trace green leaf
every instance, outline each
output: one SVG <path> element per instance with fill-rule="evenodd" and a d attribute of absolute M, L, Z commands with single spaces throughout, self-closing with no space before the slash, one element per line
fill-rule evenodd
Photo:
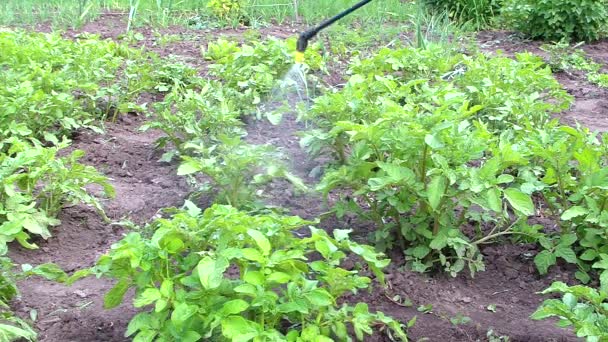
<path fill-rule="evenodd" d="M 134 306 L 137 308 L 149 305 L 150 304 L 151 304 L 162 297 L 161 296 L 160 291 L 156 288 L 147 288 L 140 294 L 135 298 L 134 302 Z"/>
<path fill-rule="evenodd" d="M 174 306 L 174 310 L 171 315 L 171 321 L 178 327 L 182 325 L 191 317 L 196 314 L 197 310 L 197 306 L 188 304 L 183 302 L 179 302 Z"/>
<path fill-rule="evenodd" d="M 507 200 L 515 210 L 521 213 L 526 216 L 531 216 L 535 214 L 535 208 L 530 196 L 524 193 L 517 189 L 513 188 L 504 189 L 504 193 Z"/>
<path fill-rule="evenodd" d="M 556 262 L 556 256 L 552 253 L 550 251 L 544 250 L 536 255 L 534 259 L 534 262 L 538 269 L 540 274 L 543 275 L 547 274 L 547 272 L 550 266 L 554 265 Z"/>
<path fill-rule="evenodd" d="M 268 256 L 270 252 L 271 248 L 270 242 L 269 241 L 264 234 L 257 230 L 249 229 L 247 232 L 250 237 L 252 237 L 265 256 Z"/>
<path fill-rule="evenodd" d="M 446 190 L 447 182 L 447 178 L 442 175 L 438 176 L 435 176 L 428 185 L 427 191 L 429 204 L 432 209 L 435 210 L 437 209 Z"/>
<path fill-rule="evenodd" d="M 249 303 L 241 299 L 235 299 L 224 303 L 221 310 L 222 316 L 227 316 L 239 314 L 249 308 Z"/>
<path fill-rule="evenodd" d="M 174 284 L 172 280 L 170 279 L 164 279 L 161 285 L 160 290 L 161 295 L 166 298 L 171 298 L 173 295 L 173 288 Z"/>
<path fill-rule="evenodd" d="M 198 276 L 202 286 L 206 289 L 215 289 L 219 287 L 223 279 L 223 275 L 229 265 L 228 261 L 224 258 L 214 259 L 208 256 L 200 261 L 197 267 Z"/>
<path fill-rule="evenodd" d="M 561 245 L 558 245 L 554 253 L 556 257 L 559 257 L 570 263 L 577 263 L 577 257 L 575 252 L 569 247 Z"/>
<path fill-rule="evenodd" d="M 588 209 L 580 206 L 574 206 L 563 212 L 560 218 L 565 221 L 571 220 L 573 218 L 585 215 L 589 214 L 588 213 Z"/>
<path fill-rule="evenodd" d="M 309 292 L 303 296 L 314 305 L 320 307 L 329 306 L 333 304 L 334 300 L 330 293 L 323 289 L 319 288 Z"/>
<path fill-rule="evenodd" d="M 29 275 L 36 275 L 52 281 L 63 282 L 68 280 L 68 276 L 58 265 L 50 263 L 42 264 L 37 266 L 33 268 L 26 273 Z"/>
<path fill-rule="evenodd" d="M 572 309 L 576 306 L 577 302 L 577 297 L 570 293 L 565 293 L 562 299 L 562 301 L 568 308 Z"/>
<path fill-rule="evenodd" d="M 433 149 L 440 149 L 444 147 L 444 144 L 434 135 L 430 135 L 430 134 L 425 136 L 425 143 Z"/>
<path fill-rule="evenodd" d="M 604 292 L 608 292 L 608 270 L 605 270 L 600 273 L 599 281 L 600 279 L 600 289 Z"/>
<path fill-rule="evenodd" d="M 578 239 L 576 235 L 571 233 L 569 234 L 565 234 L 560 237 L 559 241 L 558 246 L 570 246 L 574 244 Z"/>
<path fill-rule="evenodd" d="M 250 284 L 260 286 L 264 284 L 265 280 L 264 274 L 262 272 L 258 271 L 248 271 L 244 274 L 243 279 L 244 281 Z"/>
<path fill-rule="evenodd" d="M 502 174 L 497 177 L 496 184 L 505 184 L 513 182 L 515 178 L 514 177 L 514 176 L 507 174 Z"/>
<path fill-rule="evenodd" d="M 248 341 L 259 335 L 259 327 L 256 323 L 239 316 L 229 316 L 231 317 L 224 318 L 221 323 L 223 336 L 230 339 L 234 342 Z"/>
<path fill-rule="evenodd" d="M 588 249 L 578 258 L 585 261 L 591 261 L 595 259 L 599 256 L 598 252 L 592 249 Z"/>
<path fill-rule="evenodd" d="M 429 247 L 422 245 L 420 245 L 416 247 L 410 250 L 409 249 L 409 254 L 419 259 L 423 259 L 425 257 L 430 253 L 431 249 Z"/>
<path fill-rule="evenodd" d="M 130 283 L 127 279 L 123 279 L 119 280 L 117 284 L 104 296 L 104 309 L 111 309 L 116 307 L 122 303 L 125 294 L 129 288 Z"/>
<path fill-rule="evenodd" d="M 273 272 L 267 277 L 267 281 L 282 284 L 287 283 L 291 280 L 291 276 L 288 274 L 281 272 Z"/>
<path fill-rule="evenodd" d="M 242 284 L 234 288 L 234 290 L 236 293 L 240 293 L 248 295 L 253 297 L 257 294 L 257 290 L 255 286 L 251 285 L 252 284 L 244 283 L 246 284 Z"/>
<path fill-rule="evenodd" d="M 244 248 L 239 251 L 241 252 L 243 257 L 246 259 L 251 261 L 262 262 L 264 261 L 264 257 L 261 252 L 257 249 L 251 248 Z"/>
<path fill-rule="evenodd" d="M 182 162 L 178 168 L 177 173 L 178 176 L 188 175 L 201 171 L 201 169 L 199 163 L 193 160 L 188 160 L 190 161 L 186 161 Z"/>
<path fill-rule="evenodd" d="M 495 212 L 500 213 L 502 210 L 502 203 L 501 194 L 500 190 L 494 187 L 489 189 L 488 189 L 486 193 L 486 198 L 488 202 L 489 208 Z"/>
<path fill-rule="evenodd" d="M 377 164 L 381 169 L 387 173 L 387 175 L 390 179 L 389 183 L 401 183 L 403 182 L 408 183 L 415 178 L 415 173 L 409 168 L 405 167 L 392 163 L 381 162 L 377 162 Z"/>
<path fill-rule="evenodd" d="M 574 273 L 576 278 L 577 279 L 582 282 L 580 283 L 587 284 L 591 279 L 591 278 L 588 273 L 582 271 L 578 271 Z"/>
<path fill-rule="evenodd" d="M 22 222 L 23 227 L 30 232 L 41 236 L 42 238 L 47 239 L 51 236 L 46 224 L 42 222 L 46 218 L 37 219 L 33 216 L 27 216 Z"/>
<path fill-rule="evenodd" d="M 430 242 L 429 247 L 435 250 L 440 250 L 444 248 L 447 244 L 447 236 L 445 232 L 444 231 L 440 231 L 437 235 L 438 236 L 434 237 L 432 241 Z"/>
<path fill-rule="evenodd" d="M 199 333 L 195 331 L 190 330 L 180 335 L 180 342 L 196 342 L 201 340 L 203 338 L 202 337 Z"/>

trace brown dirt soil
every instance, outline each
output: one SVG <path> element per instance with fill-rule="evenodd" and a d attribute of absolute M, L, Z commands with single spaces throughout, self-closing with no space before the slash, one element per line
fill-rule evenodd
<path fill-rule="evenodd" d="M 487 270 L 473 278 L 463 273 L 455 279 L 443 274 L 433 276 L 415 273 L 400 268 L 398 261 L 388 272 L 389 290 L 375 287 L 373 291 L 350 296 L 347 301 L 366 301 L 374 310 L 380 310 L 403 321 L 419 316 L 410 333 L 411 340 L 444 341 L 484 341 L 489 330 L 493 329 L 495 336 L 506 335 L 513 341 L 575 341 L 573 334 L 557 328 L 549 321 L 533 321 L 528 318 L 542 300 L 536 293 L 555 280 L 573 281 L 572 273 L 559 266 L 553 268 L 548 276 L 539 277 L 529 256 L 536 251 L 531 247 L 505 244 L 483 248 Z M 159 155 L 152 144 L 161 134 L 154 131 L 142 133 L 137 130 L 145 118 L 124 115 L 118 122 L 107 124 L 107 134 L 99 135 L 83 132 L 74 138 L 74 146 L 87 152 L 85 161 L 109 176 L 117 191 L 116 198 L 106 202 L 107 214 L 114 220 L 130 219 L 139 223 L 145 223 L 155 216 L 161 208 L 181 205 L 189 190 L 184 180 L 176 175 L 175 166 L 157 162 Z M 16 311 L 26 318 L 35 309 L 38 318 L 35 323 L 41 341 L 55 342 L 82 341 L 123 341 L 126 325 L 135 311 L 127 302 L 114 310 L 103 310 L 103 296 L 113 285 L 105 280 L 87 278 L 70 287 L 37 279 L 20 282 L 21 298 L 14 303 Z M 81 206 L 64 209 L 61 215 L 62 225 L 54 230 L 54 236 L 47 241 L 38 241 L 41 249 L 28 251 L 13 245 L 10 254 L 16 263 L 31 263 L 56 262 L 67 271 L 92 266 L 97 258 L 125 233 L 125 229 L 104 222 L 91 208 Z M 248 122 L 248 141 L 252 143 L 270 143 L 282 149 L 295 173 L 311 186 L 318 180 L 310 172 L 323 161 L 309 159 L 299 145 L 295 133 L 303 127 L 289 115 L 276 127 L 265 121 Z M 557 75 L 561 82 L 576 97 L 577 105 L 562 117 L 567 122 L 579 121 L 597 130 L 608 130 L 606 92 L 586 83 L 583 78 Z M 236 38 L 245 30 L 219 30 L 203 36 L 199 31 L 171 28 L 160 32 L 195 38 L 159 45 L 151 31 L 140 30 L 145 38 L 140 44 L 164 56 L 177 55 L 204 69 L 204 63 L 199 62 L 199 46 L 223 33 Z M 314 218 L 328 209 L 317 194 L 296 194 L 289 184 L 278 182 L 268 187 L 266 195 L 272 204 L 280 205 L 305 218 Z M 536 42 L 511 43 L 506 33 L 481 33 L 479 40 L 489 52 L 499 47 L 509 52 L 538 48 Z M 86 25 L 80 32 L 99 33 L 102 37 L 115 38 L 124 31 L 124 17 L 104 16 L 99 20 Z M 355 230 L 355 236 L 364 236 L 369 227 L 355 221 L 330 218 L 321 224 L 327 229 L 350 228 Z M 585 48 L 595 58 L 606 60 L 608 43 L 602 42 Z M 266 35 L 291 36 L 293 28 L 267 28 Z M 449 320 L 459 314 L 469 317 L 472 321 L 463 325 L 453 325 Z M 397 295 L 411 300 L 412 306 L 406 307 L 389 299 Z M 431 313 L 417 312 L 417 306 L 432 304 Z M 386 340 L 379 331 L 370 341 Z M 66 35 L 73 37 L 77 32 L 67 30 Z M 495 306 L 496 312 L 489 311 L 488 306 Z"/>

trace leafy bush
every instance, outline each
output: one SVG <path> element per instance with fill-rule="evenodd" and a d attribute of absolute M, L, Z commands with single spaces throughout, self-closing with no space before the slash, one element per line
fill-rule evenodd
<path fill-rule="evenodd" d="M 292 54 L 295 49 L 295 38 L 287 41 L 272 38 L 262 42 L 257 41 L 239 46 L 235 43 L 220 39 L 216 42 L 209 43 L 206 49 L 202 51 L 203 57 L 214 62 L 209 67 L 209 74 L 217 78 L 227 87 L 234 90 L 235 101 L 241 106 L 243 112 L 253 111 L 265 96 L 269 95 L 276 84 L 289 70 L 294 65 L 294 58 Z M 324 68 L 323 60 L 318 52 L 319 46 L 314 43 L 306 52 L 305 60 L 310 70 L 319 70 Z"/>
<path fill-rule="evenodd" d="M 292 231 L 310 223 L 295 217 L 286 217 L 273 214 L 250 215 L 228 206 L 215 205 L 203 212 L 187 201 L 185 210 L 177 210 L 170 219 L 158 219 L 142 232 L 133 232 L 114 245 L 108 254 L 101 257 L 92 271 L 99 276 L 117 279 L 116 285 L 105 297 L 105 308 L 118 307 L 129 288 L 135 288 L 134 307 L 147 309 L 132 319 L 125 334 L 137 340 L 150 340 L 155 339 L 189 341 L 214 340 L 248 341 L 253 339 L 280 341 L 329 341 L 329 337 L 347 340 L 352 331 L 360 341 L 367 335 L 390 329 L 392 336 L 406 340 L 406 336 L 399 323 L 379 312 L 371 313 L 366 304 L 337 304 L 344 294 L 369 288 L 372 280 L 356 271 L 342 268 L 340 263 L 351 253 L 359 258 L 382 283 L 384 278 L 382 269 L 390 263 L 370 247 L 352 242 L 348 237 L 349 231 L 335 229 L 333 238 L 321 230 L 310 228 L 310 237 L 297 238 Z"/>
<path fill-rule="evenodd" d="M 600 268 L 601 278 L 608 277 L 608 271 L 601 270 L 608 267 L 599 267 L 601 261 L 608 256 L 606 229 L 608 225 L 608 153 L 607 136 L 600 138 L 585 129 L 562 126 L 550 126 L 531 133 L 522 141 L 522 150 L 534 167 L 527 167 L 528 174 L 538 174 L 528 183 L 524 184 L 531 191 L 536 191 L 542 196 L 551 216 L 558 218 L 561 229 L 557 237 L 553 237 L 554 242 L 543 238 L 540 241 L 545 250 L 536 256 L 535 261 L 542 275 L 546 273 L 548 268 L 556 263 L 556 256 L 579 266 L 576 276 L 585 283 L 589 281 L 591 268 Z"/>
<path fill-rule="evenodd" d="M 519 54 L 515 60 L 501 57 L 465 56 L 432 45 L 425 49 L 382 49 L 376 57 L 353 63 L 351 77 L 343 89 L 318 98 L 307 117 L 318 128 L 305 133 L 301 143 L 313 154 L 332 152 L 339 164 L 326 172 L 318 188 L 326 194 L 336 189 L 342 189 L 349 195 L 336 205 L 338 216 L 349 210 L 376 223 L 375 240 L 379 249 L 397 247 L 405 251 L 409 266 L 416 270 L 425 271 L 438 264 L 454 275 L 466 267 L 473 273 L 484 268 L 477 246 L 503 235 L 518 236 L 522 239 L 537 241 L 539 227 L 527 225 L 527 218 L 537 212 L 531 196 L 542 187 L 530 189 L 528 182 L 541 183 L 528 168 L 531 154 L 520 141 L 534 129 L 548 124 L 551 112 L 558 112 L 567 107 L 571 99 L 561 88 L 541 59 L 528 54 Z M 474 237 L 464 234 L 464 228 L 470 225 L 475 227 Z"/>
<path fill-rule="evenodd" d="M 317 98 L 311 110 L 305 117 L 313 122 L 318 129 L 305 134 L 301 143 L 314 155 L 331 151 L 339 160 L 344 161 L 344 135 L 332 133 L 333 126 L 339 121 L 368 122 L 381 118 L 384 112 L 383 100 L 388 99 L 403 106 L 410 83 L 449 83 L 464 94 L 470 105 L 480 105 L 475 118 L 480 119 L 493 132 L 499 132 L 506 128 L 519 130 L 527 126 L 541 126 L 550 120 L 549 113 L 556 113 L 568 108 L 572 100 L 552 75 L 550 68 L 545 67 L 542 59 L 527 53 L 516 55 L 516 60 L 503 57 L 490 58 L 480 55 L 469 57 L 446 49 L 440 45 L 432 45 L 425 49 L 381 49 L 375 57 L 360 61 L 354 59 L 350 71 L 352 75 L 344 88 Z"/>
<path fill-rule="evenodd" d="M 560 40 L 591 41 L 597 40 L 607 33 L 608 21 L 608 3 L 604 0 L 505 0 L 505 5 L 502 12 L 508 25 L 536 39 L 559 41 Z"/>
<path fill-rule="evenodd" d="M 40 139 L 40 132 L 56 132 L 61 135 L 79 127 L 92 126 L 95 116 L 93 112 L 102 83 L 114 80 L 119 68 L 123 62 L 123 47 L 112 42 L 103 42 L 93 39 L 87 39 L 76 42 L 62 39 L 58 34 L 41 35 L 39 33 L 10 32 L 0 32 L 0 46 L 3 52 L 0 58 L 0 67 L 3 71 L 0 89 L 0 130 L 10 126 L 13 122 L 26 125 L 30 132 L 35 132 Z"/>
<path fill-rule="evenodd" d="M 209 0 L 207 4 L 207 8 L 211 9 L 212 13 L 217 17 L 221 19 L 240 19 L 244 14 L 243 7 L 245 0 Z"/>
<path fill-rule="evenodd" d="M 221 134 L 242 136 L 242 123 L 239 119 L 241 114 L 229 89 L 214 81 L 209 81 L 199 90 L 175 88 L 167 95 L 163 101 L 156 106 L 157 113 L 155 117 L 142 126 L 142 130 L 155 129 L 161 130 L 167 135 L 157 140 L 156 145 L 161 148 L 165 148 L 170 142 L 175 150 L 170 150 L 161 159 L 168 162 L 177 154 L 186 154 L 184 146 L 188 144 L 207 144 L 218 139 Z"/>
<path fill-rule="evenodd" d="M 0 36 L 0 71 L 2 69 L 0 91 L 0 134 L 7 136 L 33 137 L 43 139 L 50 135 L 60 136 L 70 134 L 73 130 L 83 127 L 99 130 L 98 119 L 114 116 L 120 113 L 142 110 L 136 103 L 137 98 L 143 91 L 158 92 L 168 91 L 175 86 L 184 86 L 185 78 L 194 79 L 194 69 L 175 63 L 167 63 L 154 56 L 111 41 L 103 41 L 95 37 L 84 34 L 75 40 L 64 39 L 58 34 L 42 34 L 18 31 L 1 31 Z"/>
<path fill-rule="evenodd" d="M 85 186 L 95 184 L 103 187 L 105 194 L 109 196 L 114 196 L 114 190 L 105 177 L 100 174 L 92 167 L 81 164 L 79 160 L 84 155 L 84 151 L 76 150 L 64 157 L 56 156 L 60 151 L 68 147 L 68 141 L 57 142 L 57 147 L 44 147 L 37 141 L 30 142 L 14 138 L 10 138 L 0 142 L 0 256 L 6 252 L 6 243 L 16 240 L 26 248 L 37 248 L 34 244 L 28 242 L 31 233 L 46 239 L 51 236 L 48 227 L 58 225 L 59 221 L 56 217 L 61 208 L 67 204 L 83 203 L 93 206 L 103 213 L 101 206 L 98 200 L 86 190 Z"/>
<path fill-rule="evenodd" d="M 503 0 L 424 0 L 425 3 L 431 7 L 434 11 L 446 11 L 451 19 L 455 20 L 462 23 L 472 23 L 476 29 L 481 29 L 492 24 L 493 18 L 499 14 Z"/>
<path fill-rule="evenodd" d="M 606 309 L 608 294 L 604 291 L 599 291 L 589 287 L 579 285 L 575 286 L 569 286 L 562 282 L 555 282 L 547 289 L 540 293 L 544 294 L 553 293 L 558 293 L 562 294 L 562 299 L 546 299 L 531 317 L 536 320 L 540 320 L 555 317 L 559 318 L 558 326 L 562 328 L 573 327 L 577 336 L 583 338 L 590 342 L 597 342 L 606 340 L 608 337 L 608 318 Z"/>

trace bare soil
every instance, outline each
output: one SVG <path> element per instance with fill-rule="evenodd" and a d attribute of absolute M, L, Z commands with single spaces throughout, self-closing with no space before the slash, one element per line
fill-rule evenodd
<path fill-rule="evenodd" d="M 488 331 L 493 330 L 494 336 L 507 335 L 511 341 L 575 341 L 574 335 L 557 328 L 549 321 L 533 321 L 528 318 L 544 298 L 535 294 L 556 280 L 574 282 L 572 272 L 561 266 L 553 268 L 548 276 L 539 277 L 529 256 L 536 252 L 533 246 L 518 246 L 507 244 L 487 246 L 483 249 L 487 270 L 472 278 L 464 273 L 453 279 L 444 274 L 430 275 L 415 273 L 402 269 L 398 260 L 388 271 L 389 290 L 375 287 L 371 292 L 351 296 L 348 301 L 366 301 L 371 307 L 404 321 L 419 316 L 409 334 L 412 340 L 443 341 L 486 341 Z M 104 203 L 109 217 L 117 222 L 126 219 L 142 224 L 154 218 L 161 208 L 181 205 L 190 190 L 184 180 L 176 175 L 176 166 L 158 162 L 161 152 L 155 150 L 153 143 L 162 134 L 156 131 L 142 132 L 138 130 L 145 118 L 126 114 L 115 123 L 107 123 L 107 134 L 99 135 L 83 131 L 74 137 L 74 146 L 87 152 L 84 161 L 109 176 L 117 192 L 117 197 Z M 13 303 L 17 312 L 25 318 L 36 312 L 35 326 L 41 341 L 55 342 L 82 341 L 123 341 L 126 325 L 135 311 L 128 302 L 113 310 L 103 310 L 103 296 L 113 285 L 103 279 L 87 278 L 70 287 L 37 279 L 29 279 L 20 283 L 21 297 Z M 37 241 L 41 248 L 33 251 L 12 246 L 10 255 L 16 263 L 36 264 L 53 261 L 68 271 L 88 267 L 126 232 L 121 226 L 105 223 L 94 210 L 83 205 L 64 209 L 60 217 L 62 222 L 48 241 Z M 264 121 L 249 120 L 247 140 L 252 143 L 270 143 L 282 149 L 293 172 L 311 186 L 319 180 L 310 172 L 322 162 L 310 159 L 300 147 L 295 133 L 304 128 L 289 115 L 276 127 Z M 576 99 L 575 107 L 559 116 L 566 123 L 579 122 L 597 131 L 608 131 L 608 111 L 607 92 L 587 82 L 583 76 L 558 74 L 557 78 Z M 238 40 L 245 30 L 225 30 L 203 32 L 173 27 L 157 32 L 190 38 L 162 44 L 150 29 L 141 29 L 144 39 L 136 43 L 157 52 L 162 56 L 176 55 L 204 71 L 205 63 L 200 60 L 200 45 L 223 34 Z M 317 194 L 297 194 L 287 183 L 277 183 L 267 189 L 266 197 L 271 204 L 279 205 L 302 217 L 313 218 L 326 211 L 327 207 Z M 519 40 L 505 32 L 483 32 L 478 36 L 482 48 L 490 52 L 500 48 L 509 53 L 527 50 L 539 53 L 538 43 Z M 103 37 L 115 39 L 124 32 L 124 17 L 104 16 L 78 31 L 65 31 L 66 36 L 72 37 L 81 32 L 97 33 Z M 356 236 L 362 238 L 370 228 L 360 222 L 331 218 L 322 223 L 325 229 L 353 228 Z M 599 62 L 608 63 L 608 41 L 585 46 L 586 51 Z M 265 35 L 285 37 L 293 34 L 294 27 L 274 27 L 261 31 Z M 457 325 L 449 321 L 458 315 L 470 317 L 470 323 Z M 391 300 L 397 295 L 412 302 L 410 306 Z M 430 304 L 433 308 L 427 313 L 418 312 L 417 307 Z M 370 341 L 386 340 L 379 331 Z M 341 79 L 340 75 L 331 75 L 336 79 Z"/>

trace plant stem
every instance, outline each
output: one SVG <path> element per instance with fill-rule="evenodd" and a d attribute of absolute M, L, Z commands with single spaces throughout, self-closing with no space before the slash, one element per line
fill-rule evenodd
<path fill-rule="evenodd" d="M 426 166 L 427 168 L 426 162 L 428 150 L 428 146 L 425 142 L 424 147 L 422 153 L 421 169 L 420 176 L 420 182 L 424 183 L 425 185 L 425 190 L 427 186 L 427 185 L 425 181 L 426 177 Z"/>

